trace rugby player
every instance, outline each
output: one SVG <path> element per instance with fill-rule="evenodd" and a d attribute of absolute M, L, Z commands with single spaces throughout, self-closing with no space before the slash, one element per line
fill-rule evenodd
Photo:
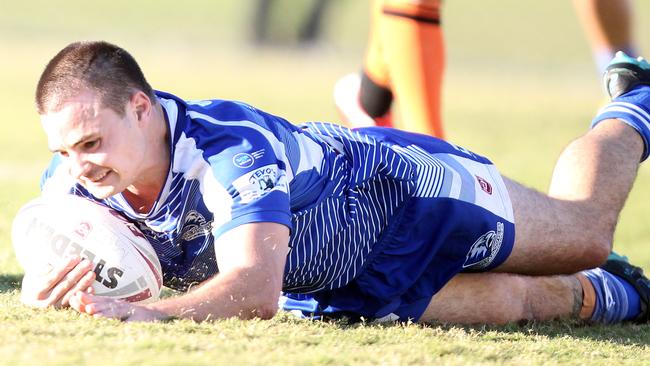
<path fill-rule="evenodd" d="M 572 316 L 599 322 L 647 321 L 650 287 L 641 270 L 620 259 L 609 259 L 616 220 L 634 180 L 640 162 L 648 157 L 650 87 L 639 84 L 650 80 L 650 64 L 621 54 L 612 65 L 610 91 L 618 97 L 594 119 L 591 130 L 568 146 L 557 163 L 548 196 L 501 176 L 487 158 L 433 137 L 378 127 L 351 130 L 335 124 L 309 123 L 298 126 L 246 104 L 223 100 L 186 101 L 169 93 L 152 90 L 134 59 L 122 48 L 103 42 L 80 42 L 65 47 L 47 65 L 37 85 L 36 105 L 54 157 L 41 185 L 43 195 L 76 194 L 115 208 L 139 226 L 156 250 L 163 268 L 165 285 L 187 293 L 140 306 L 87 293 L 94 278 L 89 261 L 76 257 L 43 273 L 25 273 L 22 292 L 23 303 L 34 306 L 71 306 L 81 313 L 131 321 L 152 321 L 176 316 L 200 321 L 225 317 L 270 318 L 278 311 L 278 297 L 283 290 L 281 308 L 315 316 L 351 315 L 373 319 L 501 323 L 524 319 L 544 320 Z"/>

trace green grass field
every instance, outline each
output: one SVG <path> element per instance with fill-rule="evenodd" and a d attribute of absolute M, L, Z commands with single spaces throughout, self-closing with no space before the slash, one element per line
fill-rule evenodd
<path fill-rule="evenodd" d="M 12 253 L 10 237 L 11 219 L 21 205 L 38 194 L 38 179 L 50 156 L 33 105 L 33 93 L 38 76 L 47 61 L 62 47 L 74 40 L 105 39 L 125 47 L 139 60 L 153 87 L 191 99 L 215 97 L 243 100 L 296 122 L 315 120 L 337 121 L 330 90 L 339 76 L 359 69 L 366 36 L 368 1 L 336 0 L 328 15 L 323 44 L 305 49 L 287 47 L 259 49 L 247 44 L 248 15 L 255 1 L 189 0 L 190 10 L 171 0 L 133 2 L 124 0 L 89 2 L 78 0 L 62 2 L 0 0 L 0 139 L 0 311 L 0 364 L 15 365 L 113 364 L 117 365 L 310 364 L 348 365 L 585 364 L 595 365 L 650 364 L 650 327 L 631 325 L 587 327 L 568 322 L 491 327 L 423 326 L 412 324 L 380 325 L 299 321 L 282 314 L 270 321 L 221 321 L 199 325 L 185 320 L 162 324 L 123 324 L 112 321 L 96 321 L 69 311 L 39 311 L 23 308 L 18 301 L 21 272 Z M 445 2 L 444 20 L 448 66 L 445 79 L 444 112 L 450 140 L 491 158 L 506 175 L 541 190 L 546 190 L 554 161 L 566 143 L 587 129 L 590 119 L 604 99 L 588 47 L 569 2 L 553 0 L 539 2 L 457 0 Z M 643 165 L 615 238 L 615 249 L 650 271 L 650 230 L 647 207 L 650 203 L 650 169 Z M 637 1 L 636 21 L 641 50 L 650 55 L 650 3 Z M 282 32 L 287 32 L 295 13 L 286 9 Z M 284 0 L 284 7 L 308 1 Z"/>

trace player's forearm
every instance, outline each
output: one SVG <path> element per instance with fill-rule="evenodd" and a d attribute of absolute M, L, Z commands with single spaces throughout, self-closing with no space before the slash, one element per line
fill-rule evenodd
<path fill-rule="evenodd" d="M 273 317 L 278 309 L 278 299 L 281 289 L 281 282 L 263 274 L 258 269 L 246 268 L 217 275 L 204 283 L 196 289 L 182 296 L 167 299 L 145 306 L 151 309 L 159 311 L 174 317 L 191 319 L 195 321 L 213 320 L 221 318 L 238 317 L 244 319 L 249 319 L 257 317 L 265 319 Z"/>

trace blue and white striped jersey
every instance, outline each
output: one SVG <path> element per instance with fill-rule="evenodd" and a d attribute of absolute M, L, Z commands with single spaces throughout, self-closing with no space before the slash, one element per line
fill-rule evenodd
<path fill-rule="evenodd" d="M 156 92 L 169 123 L 171 164 L 167 180 L 154 207 L 148 214 L 137 214 L 120 194 L 101 201 L 125 215 L 140 226 L 158 254 L 163 268 L 165 285 L 181 290 L 207 279 L 219 271 L 213 248 L 214 238 L 239 225 L 256 222 L 273 222 L 286 225 L 291 231 L 284 281 L 284 291 L 299 293 L 311 293 L 340 288 L 348 284 L 364 270 L 368 262 L 389 243 L 411 242 L 414 234 L 452 245 L 462 239 L 466 244 L 455 273 L 468 263 L 489 267 L 496 253 L 469 259 L 468 249 L 478 236 L 465 238 L 467 219 L 452 221 L 450 217 L 463 216 L 467 213 L 450 210 L 449 200 L 488 210 L 512 225 L 512 210 L 500 177 L 488 160 L 445 142 L 429 138 L 435 151 L 426 151 L 408 139 L 411 135 L 379 129 L 351 130 L 334 124 L 310 123 L 298 126 L 243 103 L 220 100 L 188 102 L 166 93 Z M 63 190 L 94 199 L 81 185 L 72 183 L 56 157 L 43 178 L 43 193 Z M 410 229 L 409 215 L 426 215 L 432 224 Z M 450 224 L 440 231 L 436 223 Z"/>

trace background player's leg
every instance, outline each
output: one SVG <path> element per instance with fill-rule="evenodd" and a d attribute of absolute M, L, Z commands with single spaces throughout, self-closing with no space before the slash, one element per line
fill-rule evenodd
<path fill-rule="evenodd" d="M 371 17 L 371 23 L 369 34 L 368 46 L 365 57 L 361 80 L 359 95 L 359 103 L 368 115 L 376 121 L 378 125 L 388 127 L 393 127 L 392 120 L 390 117 L 390 112 L 393 100 L 393 96 L 390 84 L 390 76 L 388 67 L 386 63 L 383 35 L 381 31 L 383 26 L 383 19 L 382 14 L 383 0 L 375 0 L 372 2 Z"/>
<path fill-rule="evenodd" d="M 605 261 L 610 251 L 614 229 L 620 212 L 634 181 L 644 146 L 639 134 L 632 128 L 618 120 L 606 120 L 597 125 L 584 136 L 572 142 L 562 153 L 555 168 L 548 196 L 506 179 L 506 184 L 512 200 L 516 226 L 516 237 L 512 255 L 496 270 L 507 272 L 539 274 L 573 273 L 583 269 L 597 267 Z"/>
<path fill-rule="evenodd" d="M 574 0 L 574 5 L 577 15 L 581 21 L 582 25 L 592 49 L 596 63 L 600 72 L 604 72 L 607 65 L 614 56 L 615 52 L 621 50 L 631 55 L 635 55 L 634 44 L 632 34 L 632 3 L 628 0 Z"/>
<path fill-rule="evenodd" d="M 583 296 L 581 283 L 576 276 L 529 276 L 501 273 L 474 273 L 470 274 L 459 274 L 449 282 L 435 295 L 419 320 L 423 322 L 433 321 L 464 324 L 502 324 L 524 320 L 546 320 L 577 317 L 582 307 Z"/>
<path fill-rule="evenodd" d="M 438 137 L 444 137 L 441 116 L 441 88 L 444 65 L 444 40 L 440 25 L 439 0 L 406 1 L 402 0 L 386 0 L 384 4 L 380 31 L 385 59 L 390 73 L 392 90 L 399 103 L 403 128 L 409 131 L 427 134 Z"/>
<path fill-rule="evenodd" d="M 340 113 L 344 123 L 351 127 L 365 127 L 374 126 L 393 127 L 391 115 L 391 108 L 393 100 L 393 95 L 390 86 L 390 75 L 386 64 L 380 31 L 382 20 L 382 8 L 383 0 L 373 0 L 371 11 L 371 20 L 368 43 L 364 60 L 363 70 L 360 75 L 356 74 L 351 74 L 344 77 L 337 82 L 334 89 L 334 101 Z"/>

